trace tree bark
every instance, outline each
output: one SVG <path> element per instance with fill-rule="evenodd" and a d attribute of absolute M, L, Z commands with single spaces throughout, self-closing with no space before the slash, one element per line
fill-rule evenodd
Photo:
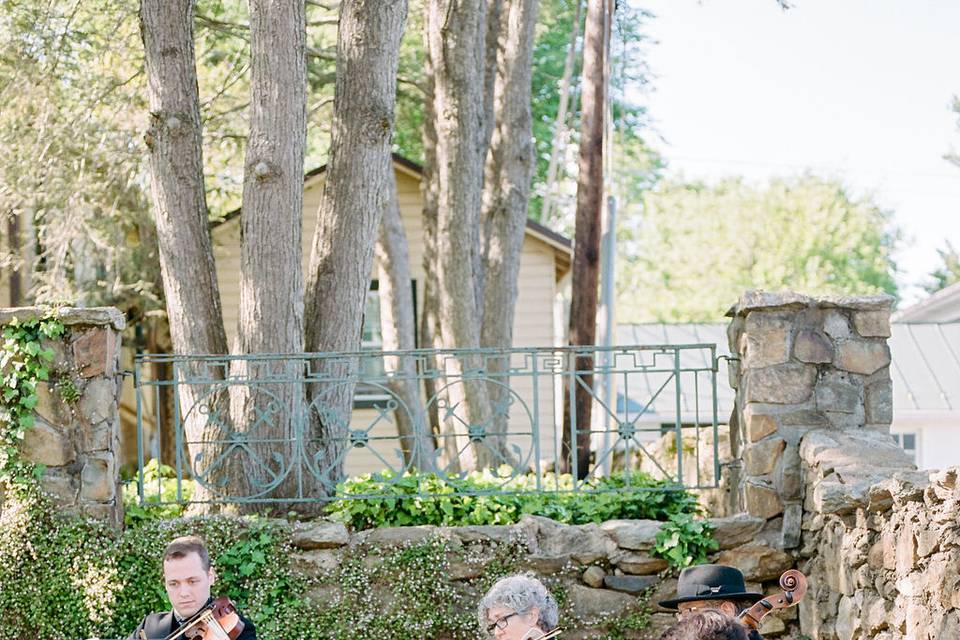
<path fill-rule="evenodd" d="M 584 47 L 582 106 L 574 254 L 572 276 L 573 280 L 568 343 L 572 346 L 595 346 L 601 219 L 603 196 L 603 138 L 605 99 L 604 74 L 604 0 L 588 0 Z M 569 394 L 565 394 L 562 457 L 565 471 L 571 471 L 575 445 L 577 459 L 577 475 L 583 479 L 589 470 L 591 417 L 593 373 L 584 373 L 575 387 L 576 407 L 575 415 L 577 434 L 574 442 Z M 588 355 L 577 356 L 572 363 L 577 371 L 593 371 L 593 352 Z"/>
<path fill-rule="evenodd" d="M 438 192 L 436 162 L 436 120 L 433 64 L 429 49 L 429 8 L 425 9 L 424 23 L 427 27 L 424 34 L 425 64 L 425 74 L 424 120 L 422 134 L 424 153 L 423 178 L 421 187 L 423 200 L 422 218 L 424 241 L 424 250 L 422 258 L 424 275 L 420 329 L 421 346 L 430 350 L 442 347 L 439 322 L 439 303 L 437 291 L 437 226 Z M 437 403 L 430 401 L 436 397 L 438 389 L 437 380 L 431 372 L 438 369 L 438 361 L 431 357 L 426 364 L 429 370 L 421 371 L 427 404 L 427 412 L 431 433 L 438 436 L 441 430 Z"/>
<path fill-rule="evenodd" d="M 382 341 L 383 352 L 415 350 L 415 315 L 408 245 L 396 196 L 395 177 L 390 204 L 384 212 L 376 252 L 378 271 Z M 426 417 L 424 406 L 417 384 L 417 359 L 410 355 L 384 355 L 385 370 L 392 375 L 387 384 L 400 404 L 393 412 L 398 430 L 405 465 L 423 471 L 435 470 L 434 457 L 435 447 Z"/>
<path fill-rule="evenodd" d="M 518 291 L 518 276 L 526 223 L 534 156 L 532 132 L 531 97 L 532 59 L 538 0 L 506 0 L 496 87 L 495 117 L 496 123 L 486 164 L 483 206 L 485 278 L 481 346 L 506 349 L 512 347 L 515 310 Z M 501 384 L 489 384 L 493 422 L 505 441 L 508 425 L 510 399 L 508 378 L 505 374 L 510 365 L 508 357 L 489 359 L 486 370 Z"/>
<path fill-rule="evenodd" d="M 550 227 L 554 217 L 553 213 L 556 185 L 560 159 L 568 141 L 570 130 L 567 124 L 567 116 L 570 98 L 572 78 L 576 55 L 576 45 L 579 35 L 582 7 L 582 0 L 576 0 L 576 6 L 572 31 L 559 88 L 559 102 L 553 130 L 554 135 L 545 183 L 541 220 L 546 225 Z"/>
<path fill-rule="evenodd" d="M 484 47 L 485 29 L 483 0 L 429 0 L 429 47 L 435 79 L 436 144 L 438 196 L 437 260 L 440 327 L 444 345 L 449 348 L 476 349 L 480 346 L 480 310 L 477 294 L 480 241 L 479 235 L 484 155 L 483 84 L 476 79 L 484 77 Z M 470 439 L 469 429 L 489 431 L 491 414 L 486 382 L 463 375 L 470 369 L 483 368 L 479 356 L 445 357 L 445 368 L 448 379 L 444 389 L 446 409 L 441 438 L 444 449 L 450 454 L 445 462 L 449 469 L 487 467 L 499 462 L 486 437 Z"/>
<path fill-rule="evenodd" d="M 250 131 L 246 147 L 241 225 L 240 297 L 236 352 L 240 355 L 264 353 L 299 353 L 303 351 L 302 201 L 306 121 L 305 14 L 303 0 L 250 0 L 251 91 L 250 110 Z M 302 411 L 303 389 L 289 380 L 301 377 L 302 360 L 234 360 L 230 373 L 251 380 L 251 384 L 232 386 L 231 411 L 235 430 L 244 433 L 254 442 L 237 457 L 230 469 L 237 483 L 246 483 L 249 495 L 287 496 L 296 491 L 296 426 Z M 270 377 L 284 377 L 286 382 L 262 383 Z"/>
<path fill-rule="evenodd" d="M 383 211 L 389 206 L 392 170 L 390 143 L 393 128 L 399 46 L 407 11 L 407 0 L 345 0 L 341 4 L 337 51 L 338 59 L 330 156 L 311 256 L 306 305 L 308 319 L 306 337 L 308 351 L 354 351 L 359 348 L 365 296 L 369 288 L 374 246 Z M 342 453 L 352 410 L 356 358 L 316 359 L 312 373 L 333 381 L 310 385 L 310 408 L 320 449 L 316 454 L 317 470 L 330 492 L 343 475 Z"/>
<path fill-rule="evenodd" d="M 173 348 L 177 354 L 225 354 L 227 348 L 208 224 L 208 216 L 204 189 L 201 126 L 192 29 L 194 3 L 190 0 L 141 0 L 140 15 L 150 108 L 150 123 L 146 134 L 152 203 L 156 218 L 159 257 Z M 213 459 L 217 447 L 209 442 L 216 439 L 220 430 L 217 424 L 201 412 L 200 404 L 217 407 L 217 397 L 208 397 L 210 388 L 180 384 L 178 388 L 193 463 Z M 176 372 L 180 377 L 203 374 L 214 379 L 220 375 L 216 367 L 197 366 Z M 195 499 L 202 500 L 208 495 L 203 487 L 198 485 Z"/>

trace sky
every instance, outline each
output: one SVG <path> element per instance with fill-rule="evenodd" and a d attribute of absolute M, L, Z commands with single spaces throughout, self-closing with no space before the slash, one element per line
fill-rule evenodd
<path fill-rule="evenodd" d="M 960 152 L 959 117 L 950 110 L 952 96 L 960 93 L 960 0 L 791 0 L 792 8 L 784 12 L 774 0 L 630 0 L 655 14 L 644 31 L 652 37 L 646 57 L 653 74 L 653 91 L 639 99 L 647 105 L 659 140 L 655 144 L 668 161 L 669 172 L 709 180 L 737 174 L 753 181 L 798 174 L 809 168 L 818 174 L 842 179 L 857 195 L 870 195 L 885 209 L 890 210 L 905 239 L 896 254 L 902 309 L 926 295 L 919 286 L 939 262 L 936 250 L 948 239 L 960 250 L 960 168 L 942 159 L 951 149 Z"/>

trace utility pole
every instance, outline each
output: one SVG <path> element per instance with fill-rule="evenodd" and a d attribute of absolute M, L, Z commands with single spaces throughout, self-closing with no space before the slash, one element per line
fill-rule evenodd
<path fill-rule="evenodd" d="M 585 348 L 567 364 L 583 374 L 568 379 L 574 388 L 567 388 L 564 398 L 564 415 L 561 454 L 561 471 L 574 473 L 579 480 L 589 474 L 594 358 L 598 297 L 601 222 L 604 188 L 603 153 L 606 86 L 605 79 L 605 28 L 608 0 L 588 0 L 584 42 L 580 143 L 571 306 L 569 330 L 569 346 Z M 575 411 L 571 412 L 571 395 L 575 396 Z"/>

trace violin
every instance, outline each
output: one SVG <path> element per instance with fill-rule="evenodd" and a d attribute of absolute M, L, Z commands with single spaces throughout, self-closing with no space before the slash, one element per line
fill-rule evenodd
<path fill-rule="evenodd" d="M 779 583 L 783 593 L 761 599 L 748 609 L 739 614 L 738 619 L 746 626 L 754 630 L 758 630 L 762 619 L 766 614 L 775 609 L 783 609 L 798 604 L 805 594 L 807 589 L 807 578 L 799 570 L 787 570 L 781 577 Z"/>
<path fill-rule="evenodd" d="M 235 640 L 242 633 L 245 626 L 239 615 L 233 602 L 228 597 L 218 597 L 191 618 L 181 629 L 163 640 L 174 640 L 180 638 L 184 640 Z"/>

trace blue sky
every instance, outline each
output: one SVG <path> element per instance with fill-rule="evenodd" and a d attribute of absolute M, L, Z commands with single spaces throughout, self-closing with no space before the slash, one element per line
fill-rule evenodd
<path fill-rule="evenodd" d="M 938 263 L 936 251 L 948 238 L 960 249 L 960 169 L 941 158 L 952 149 L 960 151 L 957 117 L 949 108 L 952 96 L 960 93 L 960 0 L 794 0 L 792 9 L 783 12 L 774 0 L 630 0 L 655 14 L 645 31 L 656 41 L 647 47 L 647 59 L 654 75 L 653 92 L 640 100 L 648 106 L 661 141 L 657 143 L 672 170 L 691 178 L 715 179 L 727 175 L 741 175 L 751 180 L 811 171 L 841 178 L 858 194 L 872 193 L 882 207 L 892 210 L 906 240 L 897 254 L 903 307 L 925 294 L 917 286 Z"/>

